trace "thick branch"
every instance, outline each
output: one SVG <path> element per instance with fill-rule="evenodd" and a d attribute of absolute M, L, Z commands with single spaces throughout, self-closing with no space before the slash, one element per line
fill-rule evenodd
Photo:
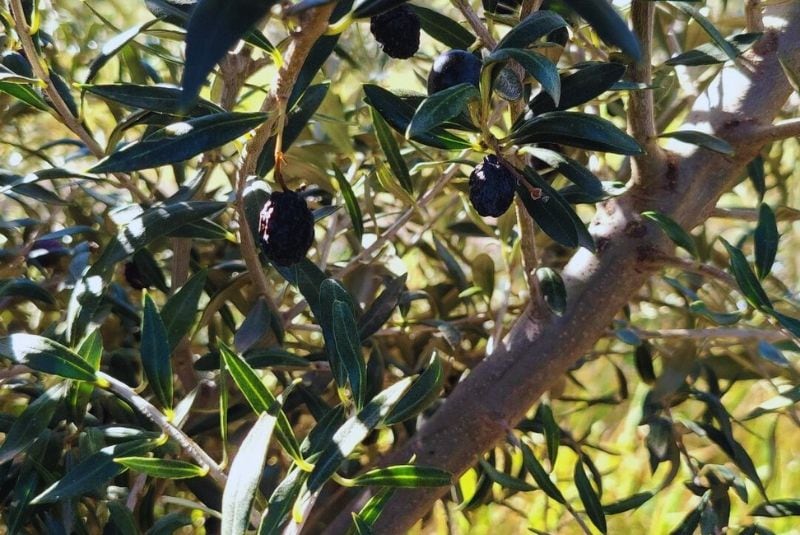
<path fill-rule="evenodd" d="M 503 342 L 466 378 L 409 442 L 380 463 L 405 462 L 414 455 L 419 465 L 437 466 L 459 475 L 475 463 L 478 456 L 504 438 L 507 432 L 558 378 L 605 333 L 608 324 L 657 268 L 652 260 L 672 248 L 660 230 L 640 218 L 641 211 L 654 208 L 691 227 L 705 220 L 720 196 L 740 178 L 741 169 L 761 148 L 747 143 L 754 127 L 770 124 L 792 91 L 777 60 L 778 54 L 795 68 L 800 62 L 800 4 L 786 3 L 770 7 L 771 20 L 785 20 L 782 30 L 769 30 L 761 43 L 746 55 L 753 72 L 736 74 L 737 66 L 727 67 L 696 104 L 688 122 L 696 129 L 702 122 L 706 130 L 722 134 L 737 150 L 735 158 L 714 155 L 703 149 L 694 149 L 680 158 L 672 154 L 661 175 L 638 181 L 629 193 L 603 206 L 591 228 L 599 244 L 597 255 L 581 249 L 564 268 L 563 277 L 567 286 L 568 306 L 562 317 L 541 319 L 526 311 Z M 376 532 L 384 534 L 405 533 L 444 492 L 440 489 L 415 489 L 394 493 L 376 524 Z M 363 504 L 369 493 L 359 494 L 326 533 L 342 533 L 351 522 L 349 512 Z"/>

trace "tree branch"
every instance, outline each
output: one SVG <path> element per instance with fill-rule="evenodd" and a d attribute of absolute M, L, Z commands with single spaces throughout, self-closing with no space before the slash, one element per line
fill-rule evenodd
<path fill-rule="evenodd" d="M 800 3 L 785 3 L 768 7 L 773 22 L 782 20 L 781 27 L 768 30 L 762 42 L 745 55 L 752 70 L 745 76 L 736 65 L 726 66 L 717 79 L 697 101 L 687 123 L 694 126 L 703 123 L 711 132 L 721 132 L 734 146 L 737 155 L 731 159 L 697 148 L 680 158 L 674 157 L 662 172 L 670 176 L 635 176 L 635 186 L 623 196 L 606 203 L 598 213 L 591 229 L 602 244 L 596 256 L 582 248 L 567 264 L 562 275 L 567 287 L 568 303 L 562 317 L 538 318 L 529 309 L 520 317 L 504 341 L 457 386 L 445 402 L 403 447 L 398 448 L 378 464 L 404 462 L 413 455 L 420 465 L 436 466 L 458 475 L 473 465 L 480 454 L 504 438 L 508 427 L 523 418 L 537 399 L 603 336 L 610 321 L 657 269 L 651 258 L 670 252 L 673 247 L 656 226 L 640 219 L 640 212 L 647 209 L 658 210 L 691 227 L 706 219 L 722 193 L 740 179 L 742 169 L 761 148 L 747 142 L 752 131 L 751 118 L 771 123 L 792 91 L 777 59 L 779 55 L 794 67 L 800 64 Z M 431 508 L 446 489 L 399 490 L 391 497 L 374 529 L 381 534 L 404 533 Z M 368 499 L 369 491 L 358 494 L 324 533 L 343 533 L 351 521 L 349 514 Z M 634 176 L 642 172 L 643 166 L 634 171 Z"/>

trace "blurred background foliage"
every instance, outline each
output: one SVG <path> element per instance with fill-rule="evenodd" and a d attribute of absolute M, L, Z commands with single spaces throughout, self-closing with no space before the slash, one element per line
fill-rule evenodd
<path fill-rule="evenodd" d="M 422 533 L 582 533 L 565 507 L 542 491 L 527 491 L 519 440 L 531 447 L 571 506 L 581 508 L 573 470 L 580 450 L 606 505 L 647 490 L 659 493 L 632 511 L 608 516 L 608 532 L 669 533 L 684 522 L 710 487 L 712 500 L 727 501 L 735 533 L 754 521 L 748 514 L 761 501 L 755 474 L 772 499 L 800 496 L 800 433 L 798 427 L 797 345 L 759 312 L 748 308 L 727 272 L 728 257 L 716 240 L 720 235 L 751 256 L 760 197 L 775 210 L 781 235 L 775 266 L 763 286 L 797 314 L 800 169 L 797 138 L 773 144 L 750 169 L 750 176 L 722 198 L 711 220 L 692 231 L 698 261 L 680 250 L 674 265 L 650 280 L 599 342 L 511 434 L 516 438 L 490 452 L 417 529 Z M 306 186 L 307 199 L 321 218 L 312 260 L 321 267 L 347 267 L 341 281 L 360 309 L 368 308 L 396 275 L 408 274 L 399 309 L 376 331 L 368 374 L 404 375 L 423 369 L 435 351 L 445 360 L 445 393 L 494 346 L 528 301 L 514 210 L 488 225 L 467 203 L 467 175 L 481 155 L 468 151 L 445 191 L 417 209 L 372 263 L 357 265 L 350 262 L 415 202 L 391 177 L 361 88 L 366 82 L 390 89 L 423 92 L 433 57 L 447 48 L 424 32 L 420 51 L 411 62 L 388 59 L 371 39 L 367 23 L 350 26 L 316 80 L 331 82 L 324 100 L 287 155 L 283 174 L 291 187 Z M 108 180 L 76 175 L 0 193 L 0 280 L 23 279 L 46 291 L 0 296 L 0 335 L 19 331 L 60 336 L 71 291 L 86 260 L 128 219 L 129 193 Z M 262 319 L 269 316 L 252 289 L 236 281 L 243 268 L 236 237 L 223 233 L 220 239 L 192 242 L 192 273 L 206 267 L 208 277 L 190 350 L 207 363 L 186 430 L 216 459 L 231 457 L 252 421 L 243 400 L 231 393 L 228 447 L 218 433 L 214 341 L 234 342 L 238 350 L 273 347 L 280 335 L 289 354 L 312 360 L 319 369 L 305 378 L 311 397 L 333 402 L 320 353 L 323 338 L 300 294 L 275 270 L 266 270 L 286 330 L 264 331 Z M 37 470 L 41 479 L 34 496 L 85 455 L 105 444 L 109 425 L 153 428 L 123 403 L 95 389 L 91 413 L 52 427 L 52 439 L 36 442 L 50 465 L 0 464 L 0 518 L 28 523 L 30 533 L 70 526 L 77 532 L 96 533 L 135 487 L 140 494 L 135 509 L 140 529 L 186 517 L 200 533 L 219 497 L 207 496 L 210 486 L 124 474 L 103 492 L 88 495 L 78 504 L 20 510 L 18 470 Z M 40 1 L 41 27 L 53 40 L 42 49 L 51 67 L 64 78 L 85 122 L 101 142 L 139 139 L 146 126 L 120 130 L 130 111 L 80 90 L 102 48 L 122 30 L 152 18 L 140 1 Z M 94 162 L 58 120 L 2 92 L 0 102 L 0 180 L 54 167 L 84 173 Z M 719 65 L 696 67 L 665 65 L 669 57 L 709 42 L 707 33 L 673 8 L 664 4 L 656 15 L 655 87 L 659 132 L 678 127 L 694 97 L 716 73 Z M 182 37 L 174 26 L 160 22 L 143 31 L 100 69 L 92 83 L 179 83 L 182 63 Z M 103 369 L 133 386 L 144 384 L 138 355 L 141 291 L 131 286 L 119 264 L 102 322 Z M 35 397 L 61 380 L 45 375 L 15 375 L 11 366 L 0 371 L 0 431 L 5 432 Z M 176 237 L 157 240 L 135 259 L 159 308 L 167 302 Z M 453 154 L 401 141 L 416 195 L 427 191 L 442 174 Z M 203 199 L 228 200 L 240 140 L 204 157 Z M 137 186 L 151 202 L 167 199 L 192 181 L 196 170 L 193 164 L 140 172 Z M 570 154 L 608 183 L 626 182 L 630 169 L 625 157 L 571 150 Z M 573 44 L 563 53 L 562 66 L 609 56 L 596 37 L 573 16 Z M 742 2 L 708 2 L 702 10 L 725 36 L 744 27 Z M 256 112 L 277 69 L 271 62 L 247 81 L 234 109 Z M 625 91 L 612 91 L 582 107 L 625 128 Z M 536 238 L 543 266 L 559 271 L 571 252 L 540 232 Z M 335 167 L 352 187 L 363 215 L 363 237 L 359 235 L 343 205 L 341 184 L 332 172 Z M 286 460 L 274 445 L 260 489 L 266 497 L 285 472 Z M 263 374 L 269 386 L 281 391 L 299 370 L 289 358 Z M 404 433 L 385 429 L 363 445 L 362 463 L 374 458 Z M 286 410 L 300 438 L 314 422 L 295 399 Z M 799 533 L 796 517 L 757 520 L 775 533 Z M 286 27 L 275 19 L 263 31 L 275 45 L 286 37 Z M 724 447 L 711 440 L 702 426 L 731 429 Z M 731 320 L 742 329 L 729 338 L 705 333 Z M 461 22 L 461 13 L 447 2 L 425 6 Z M 223 96 L 220 77 L 200 94 L 215 103 Z M 17 45 L 6 21 L 0 44 L 7 52 Z M 223 230 L 237 230 L 230 211 L 214 219 Z M 554 463 L 547 442 L 554 434 L 562 446 Z M 588 222 L 596 206 L 582 203 L 577 212 Z M 488 26 L 502 35 L 506 29 L 500 16 Z M 800 102 L 795 93 L 785 115 L 794 116 Z M 189 394 L 176 381 L 176 403 Z M 653 405 L 657 397 L 670 400 L 668 410 Z M 179 448 L 169 442 L 164 455 L 179 455 Z M 745 455 L 724 452 L 739 444 Z M 551 409 L 557 432 L 543 413 Z M 259 328 L 244 329 L 251 319 Z"/>

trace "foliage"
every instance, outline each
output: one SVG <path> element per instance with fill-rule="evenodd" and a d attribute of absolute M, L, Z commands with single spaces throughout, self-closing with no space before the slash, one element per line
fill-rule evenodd
<path fill-rule="evenodd" d="M 800 510 L 796 461 L 800 303 L 797 298 L 798 142 L 773 135 L 756 158 L 741 160 L 737 140 L 682 124 L 697 98 L 724 68 L 744 68 L 750 50 L 769 38 L 737 2 L 633 2 L 633 9 L 654 26 L 654 44 L 628 28 L 628 12 L 603 1 L 551 0 L 498 8 L 497 2 L 410 5 L 423 30 L 420 50 L 408 61 L 388 58 L 370 36 L 370 19 L 403 3 L 395 0 L 317 1 L 199 0 L 194 7 L 168 0 L 129 1 L 9 0 L 0 4 L 0 165 L 0 517 L 10 533 L 279 532 L 287 526 L 318 532 L 378 533 L 394 499 L 411 488 L 446 496 L 423 523 L 448 523 L 453 532 L 614 532 L 628 529 L 658 533 L 719 533 L 730 526 L 751 534 L 787 531 Z M 638 211 L 632 231 L 656 230 L 665 250 L 646 282 L 567 372 L 545 377 L 547 391 L 523 417 L 450 428 L 455 443 L 479 447 L 463 470 L 431 465 L 402 451 L 483 360 L 490 363 L 514 324 L 538 315 L 562 322 L 565 352 L 583 326 L 566 321 L 577 304 L 565 265 L 570 257 L 601 259 L 607 246 L 589 222 L 631 195 L 641 169 L 663 146 L 669 159 L 685 153 L 724 157 L 742 177 L 696 227 L 656 200 Z M 316 241 L 307 257 L 288 266 L 270 262 L 260 247 L 259 214 L 273 191 L 296 190 L 313 211 Z M 488 154 L 511 178 L 515 209 L 482 218 L 469 202 L 469 175 Z M 450 49 L 466 49 L 480 60 L 480 83 L 459 83 L 429 95 L 423 92 L 436 56 Z M 653 98 L 654 136 L 642 135 L 632 101 Z M 480 443 L 472 435 L 486 425 L 504 425 L 502 443 Z M 788 81 L 796 86 L 798 58 L 780 58 Z M 342 488 L 370 491 L 356 511 Z M 653 63 L 652 76 L 641 77 L 641 61 Z"/>

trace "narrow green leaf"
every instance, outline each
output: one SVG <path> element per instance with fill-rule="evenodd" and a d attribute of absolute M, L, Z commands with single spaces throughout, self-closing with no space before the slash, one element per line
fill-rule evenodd
<path fill-rule="evenodd" d="M 25 365 L 35 370 L 69 379 L 92 382 L 96 380 L 95 371 L 92 366 L 71 350 L 64 346 L 52 340 L 40 336 L 22 333 L 17 333 L 0 339 L 0 356 L 8 358 L 16 363 Z"/>
<path fill-rule="evenodd" d="M 557 460 L 561 437 L 562 432 L 554 416 L 550 402 L 542 402 L 539 407 L 539 414 L 542 420 L 549 461 L 553 467 Z"/>
<path fill-rule="evenodd" d="M 700 13 L 700 11 L 686 2 L 670 2 L 695 20 L 711 38 L 714 44 L 725 53 L 728 58 L 735 61 L 739 53 L 736 47 L 726 40 L 722 34 L 717 29 L 710 20 Z"/>
<path fill-rule="evenodd" d="M 361 242 L 364 233 L 363 218 L 358 202 L 358 200 L 351 186 L 344 175 L 335 165 L 333 168 L 337 184 L 341 192 L 355 232 L 359 242 Z"/>
<path fill-rule="evenodd" d="M 360 518 L 364 520 L 364 522 L 371 526 L 373 526 L 382 512 L 383 508 L 396 491 L 392 488 L 382 488 L 373 495 L 362 508 L 359 514 Z"/>
<path fill-rule="evenodd" d="M 213 114 L 174 123 L 163 128 L 141 141 L 132 144 L 112 153 L 87 172 L 96 173 L 132 172 L 185 161 L 205 151 L 219 147 L 238 138 L 263 123 L 268 115 L 263 113 L 245 113 L 228 112 Z"/>
<path fill-rule="evenodd" d="M 427 133 L 436 127 L 465 112 L 469 103 L 480 99 L 480 94 L 477 88 L 470 83 L 461 83 L 430 95 L 419 105 L 407 127 L 406 134 L 407 139 L 413 139 Z"/>
<path fill-rule="evenodd" d="M 485 473 L 491 480 L 492 482 L 496 483 L 502 487 L 513 491 L 524 492 L 535 490 L 536 488 L 521 479 L 501 471 L 496 468 L 489 462 L 483 459 L 479 459 L 479 464 Z"/>
<path fill-rule="evenodd" d="M 558 488 L 552 481 L 547 473 L 530 448 L 522 442 L 521 447 L 523 454 L 523 459 L 525 467 L 531 474 L 534 480 L 541 490 L 547 494 L 551 498 L 562 504 L 566 503 L 564 496 Z"/>
<path fill-rule="evenodd" d="M 277 413 L 277 439 L 293 460 L 302 462 L 302 456 L 292 428 L 285 414 L 281 409 L 276 399 L 263 383 L 255 372 L 246 361 L 237 355 L 225 344 L 219 343 L 219 349 L 230 374 L 254 411 L 258 414 L 265 413 L 273 414 Z"/>
<path fill-rule="evenodd" d="M 800 516 L 800 499 L 781 499 L 760 504 L 753 509 L 749 514 L 752 516 L 769 517 L 774 518 L 792 516 Z"/>
<path fill-rule="evenodd" d="M 250 511 L 258 488 L 266 458 L 267 449 L 276 423 L 276 418 L 265 412 L 261 413 L 256 423 L 248 433 L 232 462 L 227 483 L 224 490 L 222 500 L 222 514 L 221 535 L 242 535 L 248 530 L 249 524 Z"/>
<path fill-rule="evenodd" d="M 171 358 L 171 352 L 166 329 L 156 306 L 149 295 L 144 293 L 144 299 L 142 326 L 141 345 L 140 351 L 143 369 L 151 388 L 163 407 L 171 410 L 173 401 L 173 387 Z"/>
<path fill-rule="evenodd" d="M 287 519 L 295 502 L 300 494 L 308 478 L 309 473 L 294 466 L 278 485 L 270 497 L 267 508 L 262 516 L 258 532 L 259 535 L 272 535 L 280 532 L 280 527 Z"/>
<path fill-rule="evenodd" d="M 779 234 L 775 215 L 771 208 L 766 204 L 762 203 L 759 209 L 759 217 L 754 236 L 755 252 L 755 266 L 758 277 L 762 280 L 770 273 L 775 259 L 779 244 Z"/>
<path fill-rule="evenodd" d="M 515 127 L 510 136 L 513 141 L 522 144 L 546 142 L 551 143 L 557 143 L 590 150 L 628 155 L 637 155 L 643 153 L 643 149 L 636 140 L 618 128 L 608 120 L 593 115 L 577 112 L 553 111 L 526 120 Z"/>
<path fill-rule="evenodd" d="M 183 461 L 150 457 L 127 456 L 129 457 L 118 457 L 113 460 L 131 470 L 145 474 L 151 477 L 165 479 L 181 479 L 197 477 L 203 477 L 208 473 L 208 469 Z"/>
<path fill-rule="evenodd" d="M 390 10 L 406 2 L 406 0 L 357 0 L 354 2 L 352 14 L 353 18 L 367 18 Z"/>
<path fill-rule="evenodd" d="M 30 403 L 20 415 L 15 418 L 11 427 L 5 434 L 5 439 L 0 449 L 0 465 L 12 459 L 18 454 L 28 448 L 33 441 L 37 439 L 48 426 L 66 390 L 67 383 L 61 383 L 50 388 Z"/>
<path fill-rule="evenodd" d="M 383 291 L 358 319 L 359 334 L 362 341 L 365 340 L 380 329 L 390 318 L 393 312 L 398 305 L 402 296 L 406 289 L 407 274 L 404 274 L 388 283 Z"/>
<path fill-rule="evenodd" d="M 704 132 L 692 130 L 683 130 L 659 134 L 659 138 L 671 138 L 676 139 L 682 142 L 695 145 L 727 156 L 731 156 L 735 154 L 734 148 L 726 141 L 720 138 Z"/>
<path fill-rule="evenodd" d="M 589 195 L 597 197 L 604 195 L 604 188 L 603 184 L 594 174 L 581 164 L 574 160 L 558 152 L 539 147 L 525 147 L 524 152 L 545 163 L 549 166 L 555 169 L 566 178 L 585 191 Z"/>
<path fill-rule="evenodd" d="M 762 202 L 766 191 L 764 161 L 763 157 L 759 155 L 749 162 L 747 166 L 748 176 L 759 195 L 759 202 Z"/>
<path fill-rule="evenodd" d="M 674 243 L 689 252 L 692 256 L 697 257 L 698 253 L 694 238 L 677 223 L 668 216 L 654 211 L 647 211 L 642 213 L 642 216 L 655 222 Z"/>
<path fill-rule="evenodd" d="M 727 54 L 714 43 L 706 43 L 695 48 L 674 56 L 664 63 L 673 66 L 677 65 L 694 66 L 708 65 L 724 63 L 730 59 Z M 745 33 L 734 35 L 726 41 L 737 50 L 737 57 L 752 47 L 764 34 L 759 32 Z"/>
<path fill-rule="evenodd" d="M 604 63 L 594 62 L 581 67 L 573 73 L 562 77 L 560 81 L 560 100 L 556 102 L 549 94 L 543 91 L 538 94 L 529 102 L 528 107 L 531 112 L 536 115 L 552 111 L 562 111 L 578 106 L 596 98 L 613 87 L 622 77 L 626 70 L 625 65 L 618 63 Z"/>
<path fill-rule="evenodd" d="M 378 86 L 366 83 L 363 88 L 367 102 L 385 121 L 390 127 L 404 136 L 415 112 L 415 108 L 396 95 Z M 416 136 L 414 140 L 432 147 L 450 150 L 458 150 L 471 147 L 470 143 L 452 134 L 440 127 L 436 127 L 427 133 Z"/>
<path fill-rule="evenodd" d="M 207 270 L 203 269 L 194 275 L 176 292 L 169 298 L 162 309 L 161 314 L 167 333 L 170 348 L 174 349 L 182 338 L 188 333 L 194 323 L 198 308 L 198 303 L 203 291 L 207 277 Z"/>
<path fill-rule="evenodd" d="M 435 351 L 431 356 L 427 367 L 419 376 L 391 410 L 383 421 L 387 426 L 402 422 L 416 416 L 433 403 L 438 397 L 444 383 L 444 371 L 441 360 Z"/>
<path fill-rule="evenodd" d="M 498 43 L 496 49 L 511 48 L 523 49 L 528 47 L 533 42 L 560 28 L 566 28 L 568 25 L 561 16 L 551 11 L 542 10 L 532 13 L 515 25 Z"/>
<path fill-rule="evenodd" d="M 5 93 L 38 110 L 47 112 L 49 108 L 47 104 L 39 92 L 27 85 L 23 85 L 4 81 L 0 81 L 0 93 Z"/>
<path fill-rule="evenodd" d="M 346 421 L 333 436 L 329 445 L 324 449 L 315 465 L 308 482 L 308 492 L 315 492 L 333 475 L 343 461 L 385 417 L 411 384 L 413 378 L 405 378 L 378 394 L 357 414 Z"/>
<path fill-rule="evenodd" d="M 18 278 L 20 279 L 0 280 L 0 299 L 10 297 L 22 298 L 40 301 L 44 303 L 54 305 L 56 302 L 51 293 L 32 281 L 24 278 Z"/>
<path fill-rule="evenodd" d="M 574 471 L 574 480 L 581 500 L 592 523 L 603 533 L 607 533 L 607 527 L 605 517 L 600 500 L 596 492 L 585 473 L 582 460 L 578 459 Z"/>
<path fill-rule="evenodd" d="M 113 84 L 91 85 L 80 86 L 82 89 L 107 101 L 113 102 L 131 108 L 151 111 L 162 114 L 171 115 L 182 115 L 184 111 L 179 104 L 181 91 L 178 87 L 141 85 L 124 83 Z M 199 99 L 194 109 L 189 111 L 188 115 L 201 115 L 225 111 L 215 104 L 204 99 Z"/>
<path fill-rule="evenodd" d="M 785 315 L 772 309 L 768 309 L 767 312 L 771 315 L 778 320 L 781 325 L 788 330 L 795 336 L 800 338 L 800 320 L 796 318 Z"/>
<path fill-rule="evenodd" d="M 469 49 L 476 39 L 474 35 L 461 25 L 449 17 L 435 10 L 411 4 L 407 4 L 420 17 L 421 29 L 435 39 L 452 49 L 460 49 L 465 50 Z"/>
<path fill-rule="evenodd" d="M 401 154 L 395 139 L 390 130 L 388 125 L 376 108 L 372 107 L 371 112 L 372 120 L 376 135 L 389 165 L 395 177 L 399 180 L 402 187 L 409 193 L 413 193 L 413 186 L 407 165 Z"/>
<path fill-rule="evenodd" d="M 652 498 L 655 494 L 649 491 L 645 491 L 630 496 L 609 504 L 603 506 L 603 510 L 606 515 L 612 515 L 621 513 L 636 509 Z"/>
<path fill-rule="evenodd" d="M 373 469 L 355 478 L 352 482 L 357 486 L 407 487 L 411 488 L 450 486 L 452 483 L 452 473 L 437 468 L 413 465 L 396 465 L 391 467 Z"/>
<path fill-rule="evenodd" d="M 737 282 L 737 284 L 750 305 L 757 309 L 771 309 L 771 302 L 761 285 L 758 279 L 751 269 L 742 251 L 734 247 L 721 237 L 720 239 L 728 252 L 730 259 L 730 268 Z"/>
<path fill-rule="evenodd" d="M 496 62 L 506 62 L 510 60 L 514 60 L 520 64 L 528 74 L 540 83 L 543 90 L 558 105 L 560 99 L 561 85 L 561 80 L 555 64 L 545 57 L 533 51 L 515 48 L 502 48 L 496 50 L 487 56 L 484 61 L 484 65 L 488 66 Z"/>
<path fill-rule="evenodd" d="M 641 49 L 637 38 L 607 0 L 565 0 L 565 2 L 590 24 L 604 42 L 618 47 L 635 61 L 641 57 Z"/>
<path fill-rule="evenodd" d="M 93 490 L 113 478 L 127 469 L 113 460 L 117 457 L 121 457 L 141 455 L 149 451 L 157 446 L 157 442 L 150 440 L 138 440 L 105 447 L 76 464 L 64 477 L 53 484 L 31 501 L 32 504 L 40 504 L 60 502 Z"/>

